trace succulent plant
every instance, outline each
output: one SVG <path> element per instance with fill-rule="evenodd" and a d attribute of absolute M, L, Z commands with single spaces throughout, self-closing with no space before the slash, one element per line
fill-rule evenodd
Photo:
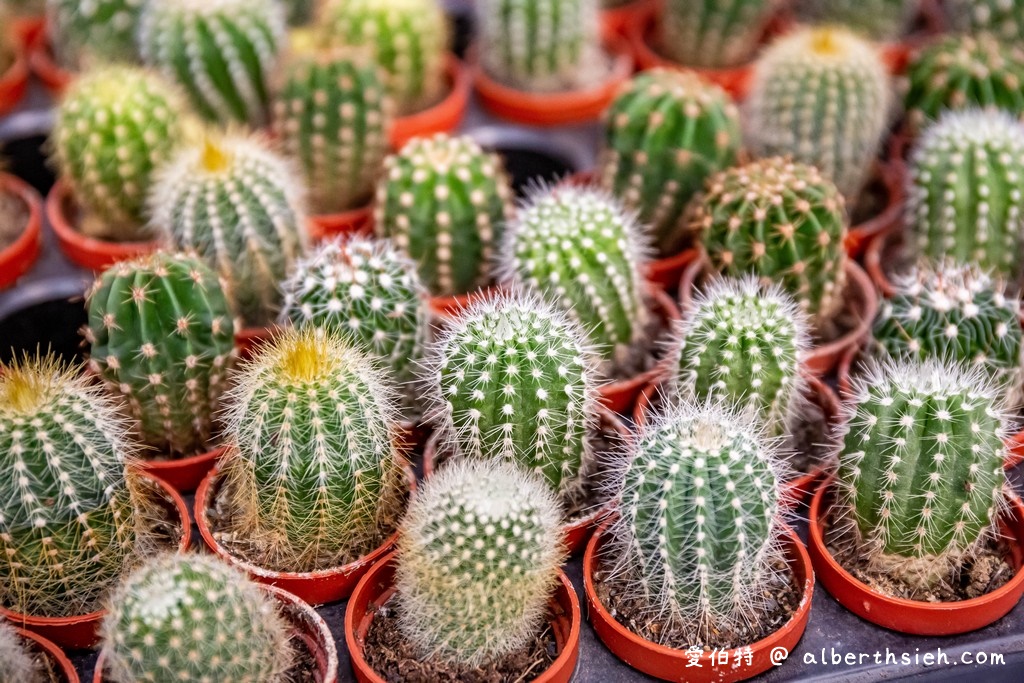
<path fill-rule="evenodd" d="M 307 240 L 301 189 L 289 164 L 254 138 L 236 134 L 221 135 L 209 133 L 202 144 L 183 147 L 169 163 L 161 168 L 149 196 L 151 224 L 163 234 L 164 241 L 177 249 L 195 250 L 226 282 L 225 289 L 246 325 L 264 325 L 275 319 L 281 299 L 279 284 L 304 252 Z"/>
<path fill-rule="evenodd" d="M 185 683 L 208 681 L 249 681 L 253 683 L 277 683 L 284 680 L 295 656 L 287 624 L 270 595 L 238 570 L 215 557 L 197 554 L 167 554 L 154 558 L 129 575 L 109 600 L 109 612 L 102 622 L 101 637 L 107 676 L 116 683 L 131 683 L 137 681 L 181 681 Z"/>
<path fill-rule="evenodd" d="M 797 0 L 796 6 L 798 18 L 821 24 L 843 25 L 873 40 L 880 41 L 894 40 L 902 36 L 917 12 L 920 3 L 916 0 Z"/>
<path fill-rule="evenodd" d="M 619 94 L 606 112 L 604 143 L 598 164 L 601 186 L 619 198 L 627 206 L 637 210 L 641 221 L 651 227 L 659 252 L 667 257 L 678 250 L 684 209 L 710 175 L 735 165 L 742 144 L 738 110 L 724 90 L 688 72 L 659 68 L 636 75 Z"/>
<path fill-rule="evenodd" d="M 909 174 L 906 220 L 919 252 L 932 259 L 948 257 L 961 262 L 971 262 L 1004 275 L 1019 275 L 1024 264 L 1021 252 L 1024 247 L 1024 126 L 1005 112 L 976 110 L 945 113 L 936 124 L 926 129 L 912 152 Z"/>
<path fill-rule="evenodd" d="M 957 30 L 973 33 L 991 33 L 1001 40 L 1011 44 L 1020 40 L 1024 34 L 1024 6 L 1016 0 L 947 0 L 945 6 L 953 28 Z"/>
<path fill-rule="evenodd" d="M 139 17 L 145 0 L 46 0 L 51 43 L 59 62 L 69 67 L 78 68 L 83 66 L 83 60 L 132 62 L 138 58 L 136 39 Z"/>
<path fill-rule="evenodd" d="M 688 66 L 707 68 L 725 68 L 740 65 L 752 59 L 766 30 L 780 3 L 776 0 L 667 0 L 657 40 L 663 53 L 672 60 Z"/>
<path fill-rule="evenodd" d="M 374 225 L 378 236 L 391 239 L 417 263 L 421 279 L 431 294 L 443 296 L 470 292 L 491 282 L 491 262 L 505 222 L 512 214 L 512 191 L 501 161 L 496 154 L 485 152 L 469 137 L 438 134 L 428 138 L 413 138 L 399 153 L 386 158 L 384 176 L 377 187 Z"/>
<path fill-rule="evenodd" d="M 887 132 L 892 98 L 889 76 L 879 53 L 871 43 L 842 28 L 827 27 L 801 30 L 778 40 L 757 61 L 746 106 L 748 143 L 757 156 L 792 155 L 793 159 L 816 167 L 834 181 L 841 193 L 851 201 L 858 196 L 882 141 Z"/>
<path fill-rule="evenodd" d="M 451 464 L 428 479 L 411 503 L 400 532 L 395 580 L 400 631 L 423 655 L 475 666 L 521 647 L 537 634 L 547 611 L 547 603 L 559 580 L 560 567 L 564 554 L 561 538 L 559 507 L 547 485 L 508 462 L 467 460 Z"/>
<path fill-rule="evenodd" d="M 43 669 L 38 660 L 28 648 L 25 642 L 8 622 L 0 619 L 0 681 L 15 683 L 45 683 Z"/>
<path fill-rule="evenodd" d="M 146 3 L 140 17 L 138 37 L 141 55 L 147 64 L 157 67 L 170 81 L 179 83 L 188 94 L 196 110 L 209 120 L 223 123 L 240 122 L 260 127 L 267 122 L 269 98 L 268 78 L 277 67 L 284 42 L 286 27 L 284 9 L 278 0 L 161 0 Z"/>

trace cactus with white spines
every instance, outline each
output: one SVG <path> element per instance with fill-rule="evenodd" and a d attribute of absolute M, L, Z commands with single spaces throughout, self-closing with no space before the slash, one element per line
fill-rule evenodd
<path fill-rule="evenodd" d="M 549 600 L 559 581 L 560 566 L 565 554 L 562 546 L 559 507 L 547 485 L 509 462 L 468 460 L 450 464 L 427 480 L 411 503 L 400 531 L 395 579 L 399 626 L 402 634 L 426 656 L 475 667 L 522 647 L 541 631 Z"/>
<path fill-rule="evenodd" d="M 19 636 L 12 625 L 0 618 L 0 681 L 15 683 L 44 683 L 43 669 L 39 662 L 32 652 L 28 649 L 26 641 Z"/>
<path fill-rule="evenodd" d="M 706 68 L 724 68 L 738 66 L 752 59 L 768 25 L 780 4 L 777 0 L 667 0 L 657 39 L 661 52 L 674 61 L 688 66 Z"/>
<path fill-rule="evenodd" d="M 138 23 L 144 0 L 93 0 L 86 2 L 79 0 L 46 0 L 46 4 L 50 42 L 60 63 L 71 68 L 81 68 L 86 60 L 117 61 L 134 62 L 138 57 L 136 38 Z"/>
<path fill-rule="evenodd" d="M 390 239 L 417 263 L 421 280 L 432 295 L 444 296 L 467 293 L 489 284 L 492 280 L 491 263 L 505 223 L 512 216 L 513 200 L 511 187 L 500 157 L 484 150 L 469 137 L 438 134 L 428 138 L 414 138 L 397 153 L 386 158 L 384 175 L 377 187 L 374 226 L 378 236 Z"/>
<path fill-rule="evenodd" d="M 946 0 L 947 14 L 955 30 L 973 33 L 991 33 L 1003 41 L 1011 44 L 1020 40 L 1024 35 L 1024 4 L 1016 0 Z"/>
<path fill-rule="evenodd" d="M 108 602 L 109 611 L 102 622 L 101 637 L 106 676 L 116 683 L 131 683 L 135 681 L 179 681 L 183 683 L 201 683 L 205 681 L 248 681 L 252 683 L 278 683 L 285 680 L 296 654 L 289 632 L 289 626 L 272 596 L 238 570 L 213 556 L 196 554 L 167 554 L 154 558 L 127 576 Z"/>
<path fill-rule="evenodd" d="M 917 11 L 920 3 L 916 0 L 799 0 L 796 4 L 797 15 L 800 19 L 822 24 L 844 25 L 875 41 L 885 41 L 899 39 L 909 26 Z"/>
<path fill-rule="evenodd" d="M 641 222 L 650 225 L 658 251 L 665 257 L 678 251 L 684 211 L 691 198 L 699 192 L 708 176 L 734 165 L 737 161 L 742 143 L 738 108 L 722 89 L 688 72 L 659 68 L 636 75 L 619 94 L 604 114 L 605 126 L 604 142 L 598 165 L 601 186 L 622 200 L 625 205 L 638 210 Z"/>

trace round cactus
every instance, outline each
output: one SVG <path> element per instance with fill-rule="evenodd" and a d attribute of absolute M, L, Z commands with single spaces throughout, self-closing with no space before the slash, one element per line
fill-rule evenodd
<path fill-rule="evenodd" d="M 844 25 L 876 41 L 893 40 L 901 37 L 909 26 L 917 11 L 920 4 L 919 0 L 798 0 L 796 4 L 797 14 L 799 18 L 822 24 Z"/>
<path fill-rule="evenodd" d="M 947 13 L 955 29 L 971 33 L 991 33 L 1001 40 L 1011 44 L 1020 41 L 1024 34 L 1024 4 L 1016 0 L 948 0 L 945 4 L 948 9 Z"/>
<path fill-rule="evenodd" d="M 446 467 L 426 481 L 411 503 L 401 528 L 396 575 L 399 625 L 403 635 L 425 655 L 476 666 L 524 646 L 538 633 L 547 612 L 547 603 L 557 584 L 564 552 L 561 542 L 560 509 L 548 487 L 510 463 L 495 461 L 462 461 Z"/>
<path fill-rule="evenodd" d="M 707 68 L 725 68 L 739 65 L 752 60 L 768 25 L 780 4 L 777 0 L 667 0 L 658 38 L 661 51 L 672 60 L 688 66 Z"/>
<path fill-rule="evenodd" d="M 625 205 L 638 211 L 642 222 L 651 226 L 659 252 L 667 257 L 679 250 L 682 218 L 687 204 L 702 187 L 708 176 L 735 165 L 742 144 L 738 110 L 724 91 L 691 73 L 667 69 L 656 69 L 636 75 L 620 93 L 606 112 L 604 145 L 598 165 L 602 187 L 621 199 Z"/>
<path fill-rule="evenodd" d="M 46 0 L 50 41 L 59 62 L 69 67 L 76 68 L 83 66 L 84 58 L 106 61 L 133 61 L 137 59 L 136 31 L 144 0 L 50 0 Z"/>
<path fill-rule="evenodd" d="M 26 647 L 26 643 L 18 634 L 12 625 L 0 618 L 0 681 L 15 683 L 43 683 L 50 678 L 44 678 L 44 672 L 41 663 L 33 653 Z"/>
<path fill-rule="evenodd" d="M 269 594 L 239 571 L 213 556 L 194 554 L 169 554 L 154 558 L 128 576 L 109 601 L 109 612 L 102 623 L 101 636 L 106 673 L 114 683 L 131 683 L 137 681 L 180 681 L 186 683 L 199 683 L 203 681 L 248 681 L 252 683 L 278 683 L 285 679 L 295 655 L 290 639 L 288 625 Z"/>
<path fill-rule="evenodd" d="M 491 261 L 504 224 L 512 214 L 512 191 L 501 161 L 497 155 L 485 152 L 470 138 L 439 134 L 429 138 L 415 138 L 385 161 L 385 175 L 377 187 L 374 227 L 380 237 L 390 238 L 417 262 L 421 279 L 432 294 L 444 296 L 469 292 L 491 283 Z"/>

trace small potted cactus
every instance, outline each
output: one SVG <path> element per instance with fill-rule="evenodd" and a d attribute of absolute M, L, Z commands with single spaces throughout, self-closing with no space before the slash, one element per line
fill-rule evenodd
<path fill-rule="evenodd" d="M 28 631 L 16 629 L 6 621 L 0 618 L 0 681 L 15 683 L 79 683 L 79 678 L 72 664 L 60 649 L 51 642 Z"/>
<path fill-rule="evenodd" d="M 42 210 L 42 201 L 38 193 L 22 180 L 12 175 L 0 172 L 0 290 L 11 286 L 23 275 L 31 269 L 39 254 L 41 242 Z"/>
<path fill-rule="evenodd" d="M 12 26 L 14 19 L 8 9 L 0 7 L 0 20 L 5 24 L 0 31 L 0 116 L 7 114 L 22 102 L 27 91 L 30 71 L 25 40 L 17 35 Z"/>

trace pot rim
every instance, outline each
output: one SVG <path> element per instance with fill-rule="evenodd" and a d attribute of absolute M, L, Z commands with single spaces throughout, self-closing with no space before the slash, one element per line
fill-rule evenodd
<path fill-rule="evenodd" d="M 16 634 L 24 640 L 32 641 L 33 646 L 48 658 L 64 676 L 66 683 L 79 683 L 79 677 L 74 666 L 62 650 L 54 643 L 45 637 L 26 629 L 14 627 Z"/>
<path fill-rule="evenodd" d="M 0 251 L 0 264 L 4 273 L 0 278 L 0 287 L 8 286 L 29 271 L 38 257 L 41 244 L 42 210 L 42 199 L 38 192 L 24 181 L 10 173 L 0 173 L 0 190 L 15 196 L 27 206 L 28 214 L 26 224 L 12 243 Z"/>
<path fill-rule="evenodd" d="M 340 212 L 310 215 L 307 219 L 307 230 L 311 241 L 315 243 L 333 240 L 352 235 L 372 236 L 373 205 L 372 201 L 366 203 L 361 206 Z"/>

